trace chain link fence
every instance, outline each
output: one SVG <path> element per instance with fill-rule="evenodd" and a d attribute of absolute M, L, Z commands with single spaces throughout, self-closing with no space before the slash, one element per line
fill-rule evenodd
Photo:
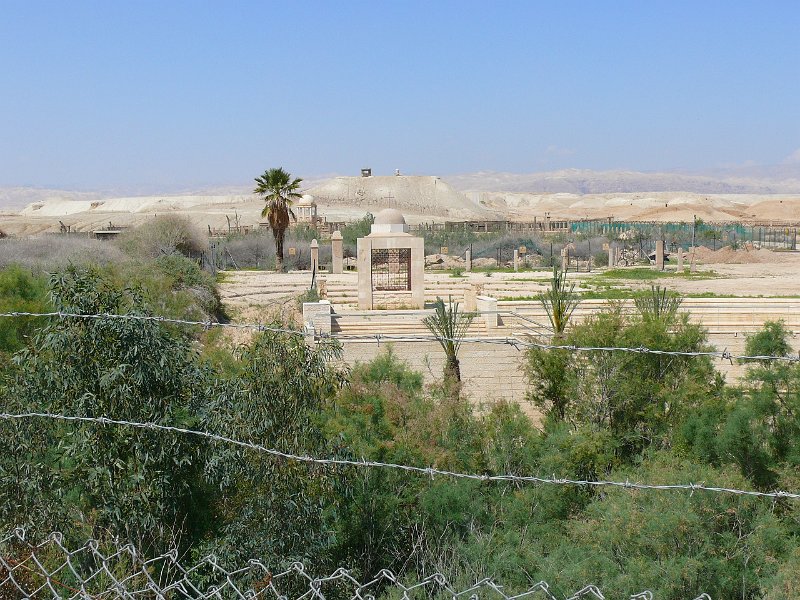
<path fill-rule="evenodd" d="M 526 589 L 512 590 L 489 578 L 481 579 L 466 587 L 451 585 L 442 574 L 436 573 L 414 581 L 405 581 L 390 571 L 382 570 L 373 577 L 361 581 L 342 567 L 325 576 L 315 576 L 300 562 L 289 563 L 281 568 L 273 569 L 256 559 L 237 567 L 226 567 L 212 555 L 191 563 L 174 550 L 154 557 L 143 556 L 130 544 L 106 544 L 93 540 L 71 549 L 58 532 L 37 543 L 29 541 L 24 530 L 18 529 L 0 538 L 0 598 L 83 599 L 115 598 L 132 599 L 235 599 L 316 600 L 337 599 L 370 600 L 388 598 L 407 600 L 429 598 L 515 600 L 525 598 L 548 600 L 558 600 L 546 581 L 531 583 Z M 587 585 L 566 599 L 605 599 L 602 591 L 594 585 Z M 628 596 L 632 600 L 653 600 L 653 594 L 647 590 Z M 711 600 L 707 594 L 701 594 L 693 600 Z"/>

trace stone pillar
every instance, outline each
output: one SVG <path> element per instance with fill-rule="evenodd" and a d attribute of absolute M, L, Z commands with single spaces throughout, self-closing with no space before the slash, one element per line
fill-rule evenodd
<path fill-rule="evenodd" d="M 311 272 L 318 272 L 319 268 L 319 245 L 317 240 L 313 239 L 310 244 L 311 252 Z"/>
<path fill-rule="evenodd" d="M 468 273 L 472 271 L 472 261 L 471 250 L 467 249 L 465 253 L 465 269 Z"/>
<path fill-rule="evenodd" d="M 683 249 L 679 246 L 677 253 L 677 269 L 678 273 L 683 272 L 683 263 L 684 259 L 683 254 Z"/>
<path fill-rule="evenodd" d="M 357 239 L 357 259 L 358 281 L 358 306 L 360 310 L 368 310 L 372 309 L 372 301 L 373 299 L 371 277 L 371 254 L 372 246 L 370 237 Z"/>
<path fill-rule="evenodd" d="M 664 248 L 665 244 L 663 240 L 656 240 L 656 252 L 655 263 L 656 269 L 663 271 L 664 269 Z"/>
<path fill-rule="evenodd" d="M 414 308 L 423 309 L 425 302 L 424 267 L 425 252 L 424 251 L 424 238 L 418 237 L 413 237 L 409 239 L 408 245 L 411 249 L 411 266 L 412 304 Z"/>
<path fill-rule="evenodd" d="M 341 232 L 337 230 L 332 233 L 331 238 L 332 260 L 332 274 L 343 274 L 343 238 Z"/>
<path fill-rule="evenodd" d="M 464 290 L 464 310 L 467 312 L 474 312 L 476 309 L 476 302 L 477 294 L 475 285 L 471 285 Z"/>
<path fill-rule="evenodd" d="M 515 272 L 518 271 L 519 263 L 519 251 L 518 249 L 514 249 L 513 254 L 513 267 Z"/>
<path fill-rule="evenodd" d="M 569 263 L 569 249 L 564 247 L 561 251 L 561 270 L 565 272 L 567 271 Z"/>
<path fill-rule="evenodd" d="M 478 312 L 482 313 L 485 323 L 487 329 L 494 329 L 498 327 L 497 300 L 496 298 L 485 296 L 477 296 L 476 303 Z"/>
<path fill-rule="evenodd" d="M 616 249 L 613 245 L 609 244 L 608 251 L 608 266 L 611 268 L 616 265 Z"/>

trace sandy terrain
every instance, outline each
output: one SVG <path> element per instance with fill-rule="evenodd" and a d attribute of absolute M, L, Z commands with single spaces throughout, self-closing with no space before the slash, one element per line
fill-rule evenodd
<path fill-rule="evenodd" d="M 667 277 L 650 281 L 618 279 L 622 286 L 637 289 L 648 289 L 653 283 L 684 294 L 710 293 L 740 297 L 800 296 L 800 252 L 776 252 L 765 250 L 734 252 L 726 248 L 715 252 L 700 247 L 696 253 L 697 269 L 700 273 L 713 272 L 709 278 L 688 279 L 681 277 Z M 307 289 L 310 282 L 310 272 L 297 272 L 281 275 L 259 271 L 231 271 L 221 286 L 222 298 L 230 305 L 281 309 L 283 305 Z M 494 272 L 490 278 L 483 272 L 465 273 L 463 277 L 453 278 L 449 273 L 427 269 L 425 276 L 427 295 L 431 298 L 452 293 L 459 297 L 469 285 L 480 285 L 486 294 L 500 298 L 533 296 L 543 290 L 549 282 L 549 273 L 543 270 L 512 273 Z M 348 272 L 340 275 L 324 274 L 331 302 L 352 309 L 357 301 L 357 273 Z M 591 273 L 569 273 L 569 278 L 576 281 L 587 280 L 591 283 L 597 283 L 597 276 L 603 270 L 596 270 Z M 461 265 L 456 258 L 439 255 L 426 256 L 426 262 L 434 262 L 440 259 Z M 740 263 L 740 255 L 747 255 L 750 262 Z"/>
<path fill-rule="evenodd" d="M 541 194 L 506 192 L 465 192 L 466 196 L 486 207 L 507 214 L 511 220 L 528 220 L 534 215 L 540 216 L 547 212 L 553 217 L 561 217 L 573 219 L 611 217 L 620 221 L 692 222 L 694 216 L 708 222 L 800 221 L 800 195 L 775 195 L 767 196 L 744 194 L 711 195 L 674 192 L 580 195 L 565 193 Z"/>
<path fill-rule="evenodd" d="M 549 214 L 553 218 L 575 219 L 612 217 L 618 221 L 629 220 L 691 222 L 694 216 L 709 222 L 800 223 L 800 195 L 708 194 L 677 192 L 580 194 L 471 191 L 460 192 L 439 177 L 336 177 L 305 190 L 316 197 L 320 215 L 334 221 L 353 220 L 387 207 L 399 208 L 409 223 L 473 220 L 532 220 Z M 237 214 L 242 225 L 257 225 L 263 203 L 247 193 L 204 195 L 167 195 L 124 197 L 99 197 L 47 191 L 23 208 L 0 211 L 0 230 L 10 235 L 27 235 L 59 231 L 60 221 L 78 231 L 91 231 L 108 225 L 133 226 L 159 214 L 178 214 L 187 216 L 203 229 L 223 227 L 227 224 L 226 215 L 233 220 Z"/>

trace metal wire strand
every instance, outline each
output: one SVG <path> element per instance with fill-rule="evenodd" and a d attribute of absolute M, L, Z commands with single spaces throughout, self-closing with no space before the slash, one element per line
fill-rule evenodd
<path fill-rule="evenodd" d="M 431 477 L 442 477 L 489 482 L 512 482 L 524 484 L 572 486 L 591 488 L 609 487 L 633 490 L 647 490 L 664 491 L 675 490 L 729 494 L 762 498 L 800 500 L 800 493 L 781 491 L 763 492 L 705 485 L 704 483 L 672 484 L 649 484 L 626 481 L 590 480 L 505 474 L 494 475 L 451 471 L 430 467 L 424 467 L 375 461 L 334 458 L 322 458 L 305 455 L 292 454 L 251 442 L 238 440 L 218 434 L 159 424 L 151 422 L 138 422 L 101 417 L 74 416 L 48 413 L 28 412 L 19 414 L 0 413 L 0 418 L 10 421 L 28 419 L 45 419 L 101 425 L 111 425 L 196 436 L 217 442 L 236 446 L 283 459 L 304 463 L 328 466 L 389 469 L 421 474 Z"/>
<path fill-rule="evenodd" d="M 657 349 L 645 347 L 587 346 L 548 344 L 533 341 L 516 336 L 496 337 L 468 337 L 457 339 L 422 334 L 414 335 L 387 334 L 378 332 L 371 334 L 336 334 L 308 331 L 249 323 L 222 323 L 214 321 L 196 321 L 148 315 L 102 313 L 92 314 L 82 314 L 59 311 L 44 313 L 20 312 L 0 313 L 0 318 L 42 318 L 77 319 L 108 319 L 156 322 L 190 326 L 198 326 L 206 329 L 217 328 L 231 328 L 243 330 L 264 331 L 306 337 L 312 336 L 316 339 L 363 343 L 399 342 L 404 343 L 450 341 L 462 343 L 477 344 L 511 345 L 515 347 L 536 348 L 544 350 L 562 350 L 572 352 L 619 352 L 667 356 L 706 357 L 730 361 L 734 360 L 767 362 L 772 361 L 791 363 L 800 363 L 800 356 L 756 355 L 736 355 L 726 351 L 677 351 Z"/>

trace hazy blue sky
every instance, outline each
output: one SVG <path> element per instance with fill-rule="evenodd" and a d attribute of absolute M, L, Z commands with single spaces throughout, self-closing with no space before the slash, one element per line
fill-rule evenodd
<path fill-rule="evenodd" d="M 776 164 L 800 148 L 800 2 L 670 1 L 601 2 L 467 1 L 190 2 L 135 0 L 62 1 L 0 0 L 0 184 L 91 188 L 137 186 L 173 187 L 213 184 L 247 184 L 266 168 L 279 165 L 304 178 L 327 173 L 354 174 L 364 165 L 378 172 L 442 174 L 489 170 L 525 172 L 562 168 L 697 169 L 748 163 Z"/>

